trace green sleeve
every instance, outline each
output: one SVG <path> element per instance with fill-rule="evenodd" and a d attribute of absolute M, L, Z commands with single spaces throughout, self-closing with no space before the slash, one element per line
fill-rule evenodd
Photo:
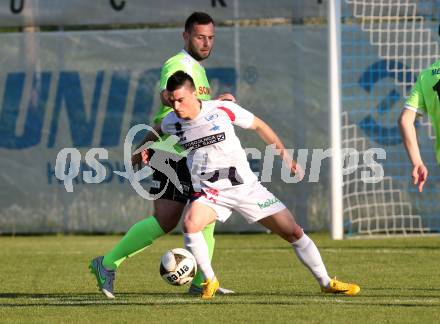
<path fill-rule="evenodd" d="M 422 85 L 423 73 L 421 73 L 418 78 L 412 89 L 410 94 L 405 103 L 405 106 L 409 106 L 416 109 L 421 112 L 425 113 L 428 111 L 427 110 L 423 93 Z"/>

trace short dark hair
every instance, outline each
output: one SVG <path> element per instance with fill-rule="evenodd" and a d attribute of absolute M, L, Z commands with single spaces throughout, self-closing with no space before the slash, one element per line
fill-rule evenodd
<path fill-rule="evenodd" d="M 186 32 L 190 32 L 193 26 L 193 25 L 197 24 L 206 25 L 211 23 L 215 25 L 214 21 L 210 15 L 206 13 L 202 12 L 193 12 L 187 19 L 185 23 L 185 30 Z"/>
<path fill-rule="evenodd" d="M 168 78 L 166 88 L 169 91 L 173 91 L 185 85 L 185 83 L 189 83 L 190 87 L 194 90 L 195 90 L 195 85 L 193 80 L 191 76 L 183 71 L 179 70 L 174 73 Z"/>

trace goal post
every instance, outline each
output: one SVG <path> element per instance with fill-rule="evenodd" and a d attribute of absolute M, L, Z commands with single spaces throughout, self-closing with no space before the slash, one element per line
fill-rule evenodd
<path fill-rule="evenodd" d="M 342 172 L 341 149 L 341 22 L 340 18 L 341 6 L 340 0 L 329 0 L 328 8 L 329 60 L 329 87 L 330 109 L 330 133 L 332 153 L 331 164 L 331 237 L 336 240 L 343 239 L 343 211 L 342 188 Z"/>

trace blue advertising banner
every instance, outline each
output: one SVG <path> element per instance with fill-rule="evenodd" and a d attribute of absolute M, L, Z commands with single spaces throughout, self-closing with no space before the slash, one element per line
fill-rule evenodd
<path fill-rule="evenodd" d="M 124 141 L 131 127 L 140 123 L 152 125 L 152 117 L 159 106 L 159 80 L 160 68 L 166 59 L 182 49 L 181 29 L 157 29 L 89 32 L 21 33 L 1 34 L 0 63 L 0 172 L 1 187 L 0 208 L 0 233 L 77 232 L 119 232 L 127 230 L 132 223 L 152 213 L 152 201 L 144 199 L 134 190 L 130 181 L 120 175 L 127 170 L 124 161 Z M 275 129 L 295 155 L 298 149 L 306 150 L 311 158 L 312 148 L 328 148 L 328 125 L 325 51 L 321 51 L 325 43 L 324 28 L 308 27 L 276 26 L 278 27 L 217 28 L 215 48 L 210 58 L 204 62 L 214 95 L 228 91 L 236 96 L 239 104 L 263 119 Z M 262 182 L 297 213 L 297 218 L 305 228 L 324 229 L 328 223 L 328 199 L 321 199 L 328 189 L 327 171 L 322 172 L 319 181 L 295 183 L 282 182 L 281 161 L 275 158 L 265 163 L 265 144 L 249 131 L 237 130 L 244 147 L 250 151 L 249 158 L 252 168 L 263 176 Z M 56 163 L 58 154 L 66 148 L 71 152 L 66 163 L 78 162 L 70 193 L 57 175 Z M 259 231 L 263 229 L 257 225 L 248 225 L 239 215 L 218 226 L 218 231 Z M 104 176 L 97 181 L 97 170 L 103 171 Z M 148 187 L 148 177 L 142 185 Z M 260 44 L 264 38 L 264 49 Z M 140 139 L 140 133 L 133 142 Z"/>

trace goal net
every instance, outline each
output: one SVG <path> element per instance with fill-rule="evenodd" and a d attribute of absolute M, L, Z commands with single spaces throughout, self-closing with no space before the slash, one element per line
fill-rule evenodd
<path fill-rule="evenodd" d="M 434 233 L 440 231 L 440 168 L 436 164 L 433 148 L 434 133 L 427 118 L 423 117 L 416 125 L 422 157 L 430 172 L 428 181 L 422 194 L 418 193 L 416 187 L 411 184 L 411 166 L 403 147 L 397 123 L 398 117 L 403 107 L 405 98 L 408 94 L 420 71 L 440 58 L 438 29 L 440 16 L 440 1 L 384 0 L 341 0 L 341 101 L 342 119 L 341 148 L 355 148 L 361 154 L 371 148 L 383 148 L 386 152 L 386 159 L 380 161 L 384 169 L 384 179 L 376 184 L 364 183 L 361 178 L 361 172 L 367 169 L 361 164 L 356 172 L 343 176 L 343 203 L 344 231 L 346 235 L 400 235 Z"/>

